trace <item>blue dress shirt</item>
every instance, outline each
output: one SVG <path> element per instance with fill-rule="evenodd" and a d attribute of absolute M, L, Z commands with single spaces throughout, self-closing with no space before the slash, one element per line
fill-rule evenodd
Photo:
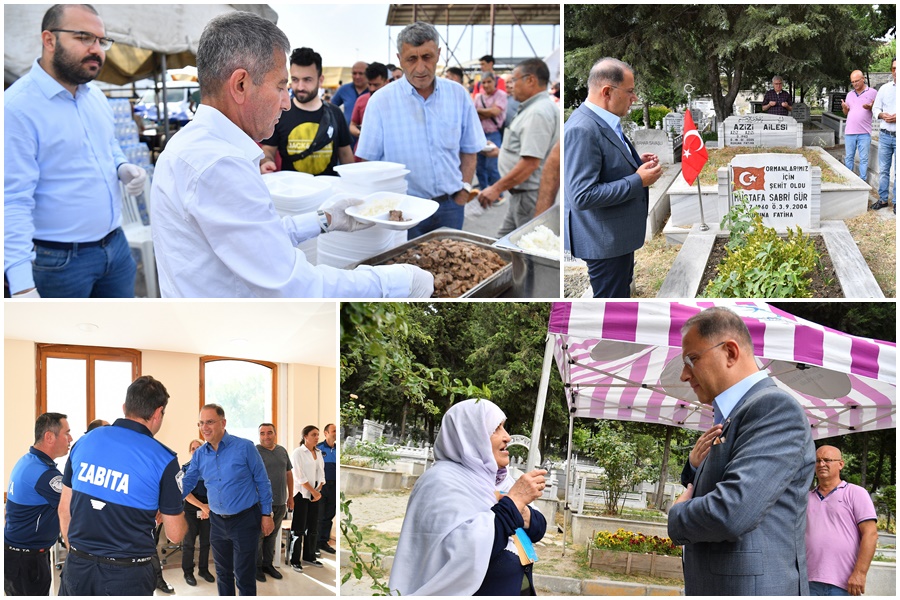
<path fill-rule="evenodd" d="M 621 118 L 618 116 L 594 104 L 589 101 L 585 100 L 584 103 L 588 108 L 602 119 L 615 131 L 625 147 L 627 148 L 624 137 L 624 133 L 621 127 Z"/>
<path fill-rule="evenodd" d="M 255 446 L 251 441 L 230 435 L 226 431 L 216 450 L 208 443 L 201 446 L 193 453 L 192 459 L 182 481 L 183 498 L 196 486 L 198 479 L 202 478 L 206 484 L 210 510 L 219 515 L 234 515 L 260 503 L 262 515 L 272 514 L 272 488 L 263 462 Z"/>
<path fill-rule="evenodd" d="M 75 96 L 45 72 L 36 58 L 31 71 L 13 84 L 4 94 L 4 159 L 5 271 L 12 294 L 34 286 L 31 263 L 34 258 L 32 239 L 60 242 L 85 242 L 98 241 L 121 225 L 121 200 L 117 168 L 127 161 L 115 137 L 114 116 L 106 98 L 96 86 L 89 84 L 78 85 Z"/>
<path fill-rule="evenodd" d="M 721 421 L 715 422 L 724 422 L 729 416 L 737 404 L 746 393 L 758 382 L 768 377 L 768 373 L 764 371 L 757 371 L 757 372 L 745 378 L 720 394 L 713 401 L 714 414 L 721 414 Z"/>
<path fill-rule="evenodd" d="M 369 93 L 367 89 L 361 93 L 357 93 L 354 83 L 350 82 L 340 86 L 332 97 L 331 103 L 337 106 L 342 106 L 346 123 L 349 125 L 351 120 L 352 114 L 356 101 L 363 95 Z"/>
<path fill-rule="evenodd" d="M 405 78 L 389 83 L 373 95 L 366 108 L 365 121 L 355 155 L 370 162 L 381 160 L 402 163 L 411 171 L 407 177 L 409 195 L 424 198 L 433 198 L 454 194 L 463 188 L 459 153 L 474 154 L 485 148 L 486 139 L 475 107 L 465 88 L 454 82 L 441 78 L 435 78 L 435 89 L 426 100 Z"/>

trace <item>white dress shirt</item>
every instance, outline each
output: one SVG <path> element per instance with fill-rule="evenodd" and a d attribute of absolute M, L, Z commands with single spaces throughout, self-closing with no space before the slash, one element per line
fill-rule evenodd
<path fill-rule="evenodd" d="M 873 112 L 876 117 L 883 112 L 890 114 L 896 114 L 896 83 L 893 81 L 889 81 L 878 90 L 873 106 Z M 887 131 L 896 132 L 896 123 L 889 123 L 881 120 L 880 128 Z"/>
<path fill-rule="evenodd" d="M 320 233 L 316 214 L 279 218 L 258 168 L 263 154 L 254 141 L 218 110 L 208 105 L 200 105 L 193 121 L 172 138 L 157 163 L 151 194 L 152 234 L 162 297 L 409 297 L 413 277 L 401 265 L 362 267 L 349 271 L 321 265 L 312 266 L 296 245 Z"/>
<path fill-rule="evenodd" d="M 303 497 L 308 500 L 312 497 L 311 493 L 303 484 L 308 482 L 313 488 L 317 488 L 325 482 L 324 465 L 324 460 L 321 452 L 317 450 L 315 458 L 312 453 L 304 444 L 302 444 L 293 451 L 291 458 L 295 487 Z"/>

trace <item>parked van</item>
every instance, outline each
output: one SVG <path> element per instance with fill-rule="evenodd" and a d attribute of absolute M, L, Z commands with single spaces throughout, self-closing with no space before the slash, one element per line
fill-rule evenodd
<path fill-rule="evenodd" d="M 198 105 L 200 97 L 199 86 L 198 82 L 190 82 L 168 81 L 166 85 L 166 97 L 169 121 L 185 124 L 192 119 Z M 146 121 L 159 121 L 158 110 L 164 110 L 161 98 L 157 109 L 157 90 L 150 89 L 146 91 L 135 106 L 135 113 L 141 116 Z M 161 85 L 158 89 L 161 93 Z"/>

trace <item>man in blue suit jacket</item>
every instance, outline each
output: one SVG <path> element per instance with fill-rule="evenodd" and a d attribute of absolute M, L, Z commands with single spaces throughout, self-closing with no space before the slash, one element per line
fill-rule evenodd
<path fill-rule="evenodd" d="M 603 58 L 593 66 L 589 75 L 587 100 L 573 112 L 564 127 L 565 153 L 565 248 L 587 263 L 594 297 L 629 297 L 633 273 L 634 251 L 644 245 L 649 199 L 648 187 L 658 180 L 662 173 L 657 155 L 648 153 L 639 156 L 622 131 L 619 119 L 627 115 L 635 96 L 634 72 L 629 65 L 612 58 Z"/>
<path fill-rule="evenodd" d="M 682 478 L 692 481 L 668 512 L 668 534 L 673 541 L 684 546 L 685 595 L 809 595 L 805 541 L 807 496 L 815 465 L 815 451 L 808 420 L 799 404 L 756 367 L 751 337 L 744 322 L 728 308 L 713 307 L 695 315 L 682 328 L 684 365 L 681 380 L 689 382 L 701 403 L 713 405 L 716 425 L 701 437 L 686 468 Z"/>

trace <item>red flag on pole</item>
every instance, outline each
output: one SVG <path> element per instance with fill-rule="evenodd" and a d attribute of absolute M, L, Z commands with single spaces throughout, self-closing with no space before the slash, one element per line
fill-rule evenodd
<path fill-rule="evenodd" d="M 683 131 L 682 166 L 682 173 L 684 178 L 689 185 L 693 184 L 708 159 L 708 154 L 701 136 L 697 130 L 689 109 L 685 113 Z"/>

